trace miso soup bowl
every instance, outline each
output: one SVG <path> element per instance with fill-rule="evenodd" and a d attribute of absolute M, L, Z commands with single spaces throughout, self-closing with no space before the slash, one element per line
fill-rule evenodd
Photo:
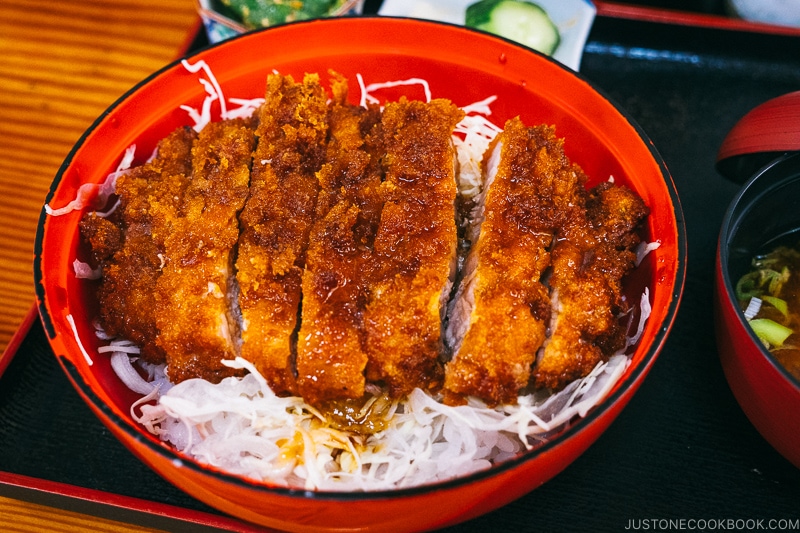
<path fill-rule="evenodd" d="M 747 417 L 764 438 L 781 454 L 796 466 L 800 466 L 800 383 L 784 369 L 763 345 L 748 325 L 735 296 L 735 286 L 738 279 L 749 271 L 753 254 L 768 248 L 771 243 L 793 233 L 800 236 L 800 152 L 779 157 L 755 173 L 744 185 L 727 210 L 719 235 L 715 282 L 715 323 L 717 343 L 722 366 L 731 390 Z"/>
<path fill-rule="evenodd" d="M 367 84 L 415 78 L 427 79 L 433 97 L 448 98 L 461 107 L 494 96 L 491 120 L 500 125 L 518 114 L 526 124 L 552 124 L 565 140 L 566 154 L 591 176 L 590 186 L 610 178 L 637 191 L 652 211 L 641 232 L 646 240 L 659 243 L 625 283 L 626 294 L 637 301 L 647 288 L 652 311 L 638 344 L 630 352 L 630 365 L 602 402 L 542 445 L 487 470 L 432 485 L 375 492 L 329 492 L 284 488 L 235 476 L 196 462 L 147 432 L 130 417 L 130 406 L 137 398 L 114 374 L 107 358 L 97 352 L 98 344 L 91 325 L 98 309 L 94 294 L 96 282 L 75 278 L 73 260 L 87 260 L 87 251 L 79 236 L 80 211 L 54 217 L 42 210 L 36 245 L 35 272 L 39 312 L 54 353 L 73 385 L 97 416 L 130 451 L 166 479 L 195 498 L 240 519 L 278 529 L 293 531 L 420 531 L 455 524 L 499 508 L 545 483 L 582 454 L 621 412 L 647 376 L 673 325 L 684 283 L 686 264 L 685 230 L 679 200 L 668 170 L 648 137 L 629 116 L 583 78 L 553 60 L 511 42 L 457 26 L 419 20 L 365 17 L 328 19 L 287 24 L 233 38 L 189 56 L 187 65 L 208 65 L 227 98 L 263 98 L 266 76 L 274 70 L 300 79 L 307 72 L 318 72 L 325 81 L 330 68 L 350 79 L 352 103 L 359 103 L 358 75 Z M 135 143 L 138 165 L 152 152 L 158 140 L 177 127 L 191 124 L 182 105 L 200 110 L 207 91 L 199 81 L 203 72 L 191 72 L 178 61 L 139 84 L 106 111 L 80 139 L 57 174 L 46 201 L 54 210 L 67 205 L 85 184 L 100 184 L 117 166 L 126 149 Z M 426 97 L 418 85 L 389 88 L 387 99 Z"/>

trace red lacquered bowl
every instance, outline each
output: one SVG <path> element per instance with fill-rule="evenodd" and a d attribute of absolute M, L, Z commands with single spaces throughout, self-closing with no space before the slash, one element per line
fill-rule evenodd
<path fill-rule="evenodd" d="M 351 18 L 294 23 L 244 35 L 193 55 L 189 62 L 206 61 L 226 95 L 242 98 L 263 97 L 266 75 L 274 70 L 300 78 L 306 72 L 339 71 L 350 79 L 353 98 L 358 96 L 357 73 L 368 83 L 419 77 L 428 80 L 433 96 L 449 98 L 461 107 L 496 94 L 491 120 L 500 125 L 517 114 L 526 124 L 553 123 L 558 135 L 566 138 L 566 153 L 592 177 L 592 185 L 611 177 L 639 193 L 652 211 L 644 229 L 647 240 L 660 242 L 626 283 L 626 292 L 637 301 L 647 286 L 653 311 L 624 375 L 602 403 L 541 447 L 489 470 L 438 484 L 400 490 L 364 493 L 315 492 L 272 487 L 202 466 L 154 438 L 132 420 L 128 410 L 135 397 L 115 376 L 107 359 L 97 354 L 91 322 L 97 311 L 90 282 L 76 279 L 72 266 L 74 258 L 87 259 L 79 238 L 79 212 L 55 217 L 42 213 L 36 244 L 35 273 L 40 314 L 54 352 L 74 386 L 98 417 L 134 454 L 168 480 L 196 498 L 237 517 L 274 528 L 296 531 L 419 531 L 458 523 L 505 505 L 554 477 L 592 444 L 623 409 L 648 374 L 672 326 L 684 285 L 686 252 L 685 231 L 679 200 L 665 165 L 647 137 L 629 117 L 581 77 L 552 60 L 506 40 L 460 27 L 409 19 Z M 199 108 L 206 93 L 196 78 L 178 62 L 153 75 L 124 96 L 96 121 L 74 148 L 57 175 L 46 202 L 55 209 L 71 202 L 82 184 L 102 182 L 129 146 L 136 143 L 138 154 L 150 154 L 157 141 L 175 127 L 189 123 L 181 104 Z"/>
<path fill-rule="evenodd" d="M 800 382 L 791 376 L 764 347 L 747 323 L 735 296 L 735 284 L 740 277 L 749 271 L 752 258 L 757 252 L 770 249 L 770 244 L 800 230 L 800 153 L 785 155 L 775 160 L 751 177 L 730 205 L 721 227 L 716 264 L 715 299 L 715 319 L 717 343 L 722 365 L 731 390 L 748 418 L 765 439 L 780 453 L 796 466 L 800 468 Z"/>
<path fill-rule="evenodd" d="M 717 168 L 721 174 L 737 182 L 742 183 L 749 179 L 761 168 L 785 153 L 800 150 L 800 90 L 773 98 L 757 106 L 744 115 L 728 133 L 720 146 L 717 156 Z"/>

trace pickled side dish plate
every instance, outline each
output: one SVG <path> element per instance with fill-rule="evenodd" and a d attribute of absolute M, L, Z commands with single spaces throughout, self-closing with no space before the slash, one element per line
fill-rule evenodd
<path fill-rule="evenodd" d="M 455 524 L 503 506 L 554 477 L 593 443 L 626 405 L 645 378 L 661 350 L 674 321 L 684 284 L 686 243 L 680 203 L 669 173 L 655 148 L 635 122 L 585 80 L 557 62 L 509 41 L 456 26 L 418 20 L 381 17 L 328 19 L 294 23 L 245 34 L 199 52 L 187 60 L 192 66 L 201 61 L 210 66 L 226 95 L 241 98 L 261 98 L 266 75 L 274 70 L 300 79 L 305 72 L 338 71 L 352 81 L 362 77 L 366 83 L 422 78 L 428 81 L 432 94 L 463 106 L 494 96 L 491 119 L 498 125 L 517 115 L 527 124 L 551 123 L 565 140 L 567 155 L 593 179 L 589 186 L 611 178 L 639 193 L 651 211 L 643 229 L 645 240 L 658 243 L 626 283 L 626 295 L 638 299 L 647 287 L 653 311 L 623 375 L 601 403 L 535 449 L 490 469 L 440 483 L 412 488 L 369 492 L 322 492 L 277 487 L 236 476 L 193 461 L 152 436 L 133 420 L 129 409 L 138 396 L 123 385 L 98 349 L 91 322 L 98 310 L 88 281 L 76 278 L 72 262 L 86 253 L 78 232 L 79 211 L 53 218 L 43 209 L 36 244 L 35 272 L 39 310 L 52 349 L 74 386 L 96 415 L 123 444 L 159 474 L 199 500 L 242 519 L 289 531 L 417 531 Z M 189 124 L 184 106 L 200 109 L 207 94 L 195 75 L 178 62 L 163 69 L 132 89 L 102 115 L 82 137 L 59 170 L 46 201 L 49 206 L 64 207 L 76 197 L 82 186 L 100 185 L 132 144 L 141 155 L 151 153 L 158 140 L 177 127 Z"/>
<path fill-rule="evenodd" d="M 202 20 L 209 42 L 216 43 L 254 29 L 299 20 L 323 16 L 333 17 L 362 14 L 364 0 L 317 0 L 309 4 L 313 10 L 304 10 L 304 3 L 290 3 L 278 1 L 230 0 L 196 0 L 198 13 Z M 326 4 L 330 6 L 328 12 L 320 12 L 320 7 Z M 250 8 L 262 6 L 259 11 Z M 271 14 L 273 20 L 268 19 Z"/>
<path fill-rule="evenodd" d="M 589 0 L 535 0 L 533 3 L 542 8 L 554 25 L 558 33 L 558 45 L 551 54 L 553 58 L 574 70 L 579 70 L 584 47 L 593 23 L 596 12 L 595 6 Z M 411 17 L 463 25 L 466 21 L 466 11 L 470 5 L 475 4 L 478 0 L 384 0 L 379 11 L 379 15 Z"/>

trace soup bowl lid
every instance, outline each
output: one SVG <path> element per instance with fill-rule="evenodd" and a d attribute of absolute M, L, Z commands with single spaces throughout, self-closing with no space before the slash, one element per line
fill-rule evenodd
<path fill-rule="evenodd" d="M 764 166 L 782 155 L 789 153 L 800 152 L 800 91 L 794 91 L 771 99 L 757 106 L 743 116 L 728 133 L 720 146 L 716 160 L 717 171 L 725 177 L 737 183 L 743 183 Z"/>

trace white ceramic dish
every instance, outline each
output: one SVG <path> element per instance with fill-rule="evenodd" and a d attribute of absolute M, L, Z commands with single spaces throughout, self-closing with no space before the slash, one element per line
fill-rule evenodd
<path fill-rule="evenodd" d="M 548 14 L 557 27 L 561 37 L 561 42 L 552 57 L 571 69 L 578 72 L 584 47 L 596 13 L 595 7 L 589 0 L 535 0 Z M 478 0 L 384 0 L 377 14 L 387 16 L 398 16 L 434 20 L 462 25 L 465 21 L 465 13 L 468 6 Z"/>

